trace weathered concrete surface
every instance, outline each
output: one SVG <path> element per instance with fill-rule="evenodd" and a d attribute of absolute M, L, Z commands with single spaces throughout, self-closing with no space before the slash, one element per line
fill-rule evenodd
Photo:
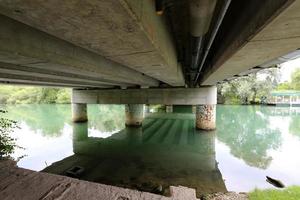
<path fill-rule="evenodd" d="M 22 1 L 14 0 L 0 0 L 0 13 L 22 22 L 52 35 L 94 52 L 112 60 L 127 66 L 164 82 L 173 86 L 184 86 L 184 80 L 180 65 L 177 61 L 176 49 L 163 16 L 157 16 L 155 10 L 154 0 L 119 0 L 113 1 L 101 0 L 79 1 L 81 0 L 69 1 L 63 1 L 56 0 L 48 1 L 26 0 Z"/>
<path fill-rule="evenodd" d="M 122 89 L 110 90 L 73 90 L 72 101 L 74 103 L 109 104 L 154 104 L 177 105 L 182 105 L 217 104 L 217 92 L 216 87 L 212 86 L 213 87 L 189 88 L 180 88 L 142 89 L 128 89 L 120 90 Z"/>
<path fill-rule="evenodd" d="M 134 126 L 136 127 L 141 126 L 144 118 L 144 105 L 142 104 L 126 104 L 125 109 L 125 122 L 126 126 Z"/>
<path fill-rule="evenodd" d="M 72 106 L 72 118 L 73 122 L 84 122 L 88 121 L 87 110 L 87 105 L 85 104 L 81 104 L 73 103 Z"/>
<path fill-rule="evenodd" d="M 0 199 L 4 200 L 21 199 L 39 199 L 44 200 L 48 199 L 81 200 L 89 199 L 90 200 L 132 200 L 138 200 L 142 199 L 149 200 L 183 200 L 181 199 L 190 200 L 196 200 L 196 194 L 194 189 L 187 188 L 179 186 L 179 187 L 170 186 L 171 197 L 167 197 L 149 193 L 117 187 L 102 184 L 94 183 L 56 175 L 32 171 L 15 167 L 14 164 L 9 161 L 0 161 Z"/>
<path fill-rule="evenodd" d="M 166 113 L 172 113 L 173 111 L 173 106 L 171 105 L 166 105 Z"/>
<path fill-rule="evenodd" d="M 213 105 L 197 105 L 196 108 L 196 127 L 197 129 L 208 130 L 214 130 L 216 127 L 216 106 L 215 104 Z"/>
<path fill-rule="evenodd" d="M 238 49 L 235 54 L 220 66 L 214 66 L 204 74 L 202 81 L 202 85 L 212 85 L 227 78 L 232 77 L 251 68 L 265 63 L 296 50 L 300 47 L 300 1 L 296 0 L 281 13 L 277 17 L 264 27 L 254 36 L 252 36 L 246 40 L 246 44 Z"/>
<path fill-rule="evenodd" d="M 111 87 L 115 85 L 125 85 L 129 86 L 132 84 L 128 84 L 114 81 L 108 82 L 103 79 L 90 76 L 82 73 L 80 74 L 69 72 L 56 71 L 52 69 L 39 68 L 12 64 L 0 62 L 0 67 L 1 71 L 0 80 L 7 81 L 27 83 L 37 83 L 40 81 L 51 83 L 59 85 L 60 83 L 63 87 L 64 84 L 72 85 L 78 87 L 94 87 L 107 88 Z"/>
<path fill-rule="evenodd" d="M 83 87 L 87 85 L 91 85 L 95 87 L 100 87 L 104 85 L 128 85 L 157 86 L 158 81 L 143 74 L 105 58 L 97 54 L 52 36 L 21 23 L 0 14 L 0 61 L 1 63 L 0 68 L 3 73 L 0 77 L 6 80 L 20 80 L 23 82 L 36 82 L 59 83 L 77 86 L 81 83 Z"/>
<path fill-rule="evenodd" d="M 248 194 L 246 193 L 241 193 L 230 192 L 226 193 L 218 193 L 207 195 L 202 199 L 209 200 L 247 200 L 248 198 Z"/>

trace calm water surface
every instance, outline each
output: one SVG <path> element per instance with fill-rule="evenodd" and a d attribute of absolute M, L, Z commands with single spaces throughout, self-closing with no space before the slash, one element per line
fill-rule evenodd
<path fill-rule="evenodd" d="M 165 114 L 159 113 L 148 116 L 145 120 L 142 128 L 124 128 L 124 107 L 120 106 L 92 105 L 88 106 L 89 122 L 81 124 L 73 124 L 70 119 L 71 115 L 71 105 L 16 105 L 14 106 L 4 106 L 9 112 L 6 116 L 19 122 L 20 129 L 17 129 L 13 135 L 17 140 L 18 145 L 26 149 L 18 149 L 13 156 L 16 157 L 27 155 L 18 162 L 18 166 L 34 170 L 65 175 L 66 171 L 74 166 L 80 166 L 85 170 L 80 179 L 154 192 L 160 184 L 163 188 L 163 194 L 168 194 L 168 185 L 181 185 L 196 188 L 198 194 L 222 191 L 248 191 L 256 188 L 273 188 L 265 180 L 266 175 L 279 179 L 287 185 L 300 185 L 300 161 L 299 157 L 300 147 L 300 108 L 290 108 L 247 106 L 217 106 L 217 131 L 208 133 L 194 130 L 194 114 Z"/>

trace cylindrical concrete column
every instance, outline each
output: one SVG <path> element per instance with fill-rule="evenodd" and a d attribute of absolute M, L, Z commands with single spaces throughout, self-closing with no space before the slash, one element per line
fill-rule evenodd
<path fill-rule="evenodd" d="M 171 105 L 166 105 L 166 113 L 172 113 L 173 111 L 173 106 Z"/>
<path fill-rule="evenodd" d="M 208 130 L 214 130 L 216 127 L 216 105 L 214 104 L 210 105 L 197 105 L 196 110 L 196 127 L 197 129 Z"/>
<path fill-rule="evenodd" d="M 137 127 L 142 125 L 143 118 L 144 114 L 144 105 L 142 104 L 126 104 L 125 107 L 126 123 L 125 121 L 126 126 L 135 126 Z"/>
<path fill-rule="evenodd" d="M 150 114 L 150 108 L 149 104 L 145 104 L 144 107 L 144 116 L 148 116 L 146 115 Z"/>
<path fill-rule="evenodd" d="M 74 123 L 73 126 L 73 141 L 83 141 L 87 139 L 88 137 L 88 124 L 87 122 L 85 123 Z"/>
<path fill-rule="evenodd" d="M 196 106 L 194 104 L 192 107 L 192 113 L 195 114 L 196 114 Z"/>
<path fill-rule="evenodd" d="M 84 122 L 88 121 L 87 112 L 87 106 L 88 105 L 84 104 L 73 103 L 72 106 L 72 116 L 73 122 Z"/>

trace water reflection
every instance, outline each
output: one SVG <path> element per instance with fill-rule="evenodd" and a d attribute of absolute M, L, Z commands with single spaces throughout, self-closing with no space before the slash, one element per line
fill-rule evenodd
<path fill-rule="evenodd" d="M 62 136 L 65 123 L 70 121 L 69 119 L 71 115 L 70 105 L 62 105 L 64 106 L 56 105 L 17 105 L 13 106 L 4 106 L 4 109 L 8 110 L 7 117 L 16 121 L 29 127 L 31 131 L 41 134 L 48 137 L 57 137 Z"/>
<path fill-rule="evenodd" d="M 12 156 L 16 158 L 23 155 L 29 155 L 18 162 L 18 166 L 34 170 L 41 170 L 48 166 L 47 170 L 53 173 L 62 174 L 72 166 L 77 165 L 84 166 L 85 172 L 82 178 L 88 180 L 151 191 L 160 184 L 165 188 L 169 185 L 185 185 L 196 188 L 198 192 L 230 190 L 237 191 L 249 191 L 256 187 L 267 188 L 272 186 L 265 182 L 265 175 L 280 179 L 287 185 L 300 184 L 300 161 L 297 156 L 300 149 L 300 108 L 248 106 L 217 106 L 217 129 L 215 134 L 206 134 L 194 132 L 194 115 L 184 114 L 152 114 L 146 120 L 141 129 L 124 128 L 124 106 L 88 105 L 89 119 L 88 124 L 72 124 L 71 119 L 71 105 L 14 105 L 5 107 L 9 112 L 9 118 L 19 121 L 21 129 L 17 129 L 13 136 L 17 138 L 17 144 L 25 148 L 25 150 L 19 150 Z M 226 180 L 226 189 L 222 177 Z M 51 163 L 60 161 L 52 166 Z M 217 160 L 220 165 L 215 165 Z"/>
<path fill-rule="evenodd" d="M 30 130 L 36 133 L 41 134 L 48 137 L 58 137 L 62 136 L 64 128 L 67 124 L 72 126 L 71 117 L 71 105 L 38 105 L 40 104 L 34 105 L 2 105 L 3 109 L 7 110 L 8 112 L 5 117 L 12 119 L 22 124 L 26 124 L 26 126 L 30 128 Z M 125 116 L 124 111 L 124 106 L 120 105 L 88 105 L 88 113 L 89 123 L 88 125 L 90 129 L 96 130 L 97 133 L 112 133 L 120 130 L 124 128 L 124 120 Z"/>
<path fill-rule="evenodd" d="M 125 117 L 125 110 L 124 106 L 120 105 L 88 105 L 88 109 L 89 127 L 98 131 L 103 132 L 113 132 L 118 131 L 124 128 L 125 127 L 124 123 Z"/>
<path fill-rule="evenodd" d="M 289 132 L 294 135 L 300 138 L 300 117 L 298 116 L 292 116 L 291 119 L 291 121 L 289 125 Z"/>
<path fill-rule="evenodd" d="M 172 114 L 167 116 L 159 117 L 156 114 L 154 118 L 149 117 L 146 119 L 142 128 L 126 128 L 108 138 L 104 139 L 89 137 L 87 124 L 74 124 L 73 129 L 73 149 L 74 155 L 66 158 L 46 168 L 44 171 L 64 175 L 67 170 L 74 166 L 80 166 L 86 170 L 80 177 L 80 179 L 137 189 L 145 191 L 160 193 L 159 188 L 161 184 L 163 190 L 161 193 L 168 194 L 168 189 L 170 185 L 182 185 L 196 189 L 198 194 L 203 193 L 227 191 L 225 185 L 215 159 L 215 134 L 198 133 L 194 127 L 194 122 L 191 117 L 187 118 Z"/>
<path fill-rule="evenodd" d="M 268 150 L 277 150 L 281 145 L 282 138 L 280 130 L 272 128 L 269 117 L 273 109 L 269 107 L 247 106 L 219 106 L 217 112 L 218 112 L 217 117 L 218 140 L 221 141 L 230 147 L 230 153 L 237 157 L 244 160 L 248 165 L 264 169 L 266 169 L 270 164 L 273 158 L 268 154 Z"/>

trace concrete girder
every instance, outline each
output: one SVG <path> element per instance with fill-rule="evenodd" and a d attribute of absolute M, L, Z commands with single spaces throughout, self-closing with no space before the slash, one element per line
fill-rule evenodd
<path fill-rule="evenodd" d="M 78 0 L 72 1 L 62 1 L 56 0 L 48 1 L 26 0 L 22 1 L 14 0 L 2 0 L 0 3 L 0 13 L 5 15 L 62 39 L 101 55 L 114 61 L 122 64 L 149 76 L 173 86 L 184 86 L 184 81 L 181 66 L 177 61 L 176 49 L 172 38 L 166 25 L 164 16 L 157 16 L 155 10 L 154 0 L 126 0 L 110 1 L 98 0 L 82 1 Z"/>
<path fill-rule="evenodd" d="M 106 82 L 101 79 L 96 78 L 83 75 L 62 72 L 51 70 L 44 69 L 25 66 L 23 66 L 0 62 L 0 72 L 12 75 L 18 75 L 33 76 L 36 78 L 50 78 L 54 80 L 56 80 L 57 83 L 64 82 L 64 80 L 69 81 L 75 81 L 79 82 L 83 84 L 95 85 L 95 86 L 100 84 L 101 85 L 109 87 L 112 87 L 116 85 L 126 85 L 121 83 L 115 82 L 114 83 L 106 81 Z M 132 86 L 134 85 L 127 85 L 127 87 Z"/>
<path fill-rule="evenodd" d="M 238 75 L 252 68 L 294 51 L 300 47 L 300 1 L 294 0 L 268 0 L 262 1 L 256 0 L 257 4 L 249 12 L 247 13 L 253 16 L 245 21 L 241 20 L 232 25 L 233 33 L 226 38 L 221 33 L 216 43 L 224 45 L 222 47 L 218 47 L 218 51 L 212 59 L 211 66 L 204 71 L 200 81 L 201 85 L 210 85 L 215 84 L 219 81 L 233 77 L 234 75 Z M 224 33 L 229 30 L 229 27 L 224 28 Z M 232 21 L 228 20 L 228 24 L 232 24 Z M 247 14 L 245 12 L 244 19 Z M 263 4 L 258 6 L 258 4 Z"/>
<path fill-rule="evenodd" d="M 59 88 L 79 88 L 77 89 L 84 87 L 88 88 L 92 86 L 86 86 L 78 85 L 63 83 L 54 83 L 50 82 L 36 81 L 32 82 L 32 81 L 9 80 L 0 78 L 0 84 L 14 85 L 25 86 L 31 86 L 42 87 Z M 100 88 L 104 88 L 106 87 L 102 87 Z"/>
<path fill-rule="evenodd" d="M 38 85 L 43 86 L 45 83 L 45 86 L 53 84 L 54 85 L 61 86 L 65 86 L 81 88 L 96 88 L 94 87 L 101 88 L 111 88 L 112 86 L 100 84 L 93 84 L 85 82 L 70 80 L 59 80 L 59 82 L 57 78 L 38 77 L 31 75 L 22 75 L 3 73 L 1 72 L 2 70 L 0 69 L 0 81 L 4 82 L 5 83 L 15 84 L 20 83 L 30 85 Z"/>
<path fill-rule="evenodd" d="M 24 66 L 28 66 L 33 67 L 37 66 L 50 71 L 54 65 L 57 68 L 68 68 L 68 72 L 73 73 L 73 69 L 77 74 L 80 70 L 82 75 L 85 73 L 93 74 L 100 79 L 104 79 L 113 83 L 120 82 L 126 85 L 130 84 L 148 86 L 158 86 L 158 81 L 142 74 L 136 71 L 109 60 L 101 56 L 77 46 L 32 28 L 26 25 L 11 19 L 0 14 L 0 61 L 2 62 Z M 95 85 L 91 84 L 92 87 L 98 87 L 95 83 Z"/>

